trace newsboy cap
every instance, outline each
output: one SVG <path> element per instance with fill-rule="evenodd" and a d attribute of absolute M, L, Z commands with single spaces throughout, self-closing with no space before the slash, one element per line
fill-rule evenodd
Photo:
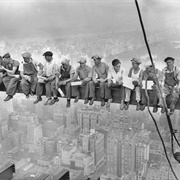
<path fill-rule="evenodd" d="M 51 51 L 47 51 L 42 55 L 45 56 L 53 56 L 53 53 Z"/>
<path fill-rule="evenodd" d="M 152 66 L 152 64 L 150 60 L 148 61 L 144 64 L 145 69 L 146 68 L 148 68 Z M 153 61 L 155 67 L 156 64 L 156 63 L 157 62 Z"/>
<path fill-rule="evenodd" d="M 23 52 L 25 53 L 22 53 L 22 57 L 25 58 L 31 58 L 31 53 L 27 52 Z"/>
<path fill-rule="evenodd" d="M 135 63 L 140 64 L 142 63 L 140 59 L 136 58 L 132 58 L 131 61 Z"/>
<path fill-rule="evenodd" d="M 170 60 L 174 61 L 175 59 L 172 57 L 166 57 L 164 60 L 164 62 L 168 62 L 166 61 Z"/>
<path fill-rule="evenodd" d="M 95 60 L 99 60 L 97 59 L 101 60 L 103 58 L 98 55 L 94 55 L 94 57 L 93 55 L 91 59 Z"/>
<path fill-rule="evenodd" d="M 61 62 L 61 64 L 69 65 L 70 59 L 66 58 L 64 58 Z"/>
<path fill-rule="evenodd" d="M 80 57 L 80 60 L 79 58 L 78 63 L 86 63 L 87 61 L 88 60 L 84 57 Z"/>

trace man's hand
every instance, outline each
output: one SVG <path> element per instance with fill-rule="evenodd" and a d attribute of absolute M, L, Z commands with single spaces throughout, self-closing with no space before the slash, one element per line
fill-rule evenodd
<path fill-rule="evenodd" d="M 138 86 L 138 82 L 136 81 L 134 81 L 132 82 L 134 86 Z"/>
<path fill-rule="evenodd" d="M 102 83 L 106 81 L 106 79 L 100 78 L 100 82 Z"/>
<path fill-rule="evenodd" d="M 98 83 L 98 79 L 94 79 L 94 83 L 97 84 Z"/>
<path fill-rule="evenodd" d="M 122 84 L 123 86 L 123 84 L 122 80 L 118 81 L 117 84 L 121 86 Z"/>
<path fill-rule="evenodd" d="M 15 78 L 20 78 L 20 75 L 16 74 L 18 75 L 14 75 Z"/>
<path fill-rule="evenodd" d="M 156 90 L 156 85 L 154 84 L 150 87 L 154 90 Z"/>
<path fill-rule="evenodd" d="M 83 86 L 88 82 L 86 80 L 82 80 L 82 82 L 81 86 Z"/>
<path fill-rule="evenodd" d="M 59 83 L 59 87 L 61 85 L 66 85 L 66 81 L 60 81 Z"/>

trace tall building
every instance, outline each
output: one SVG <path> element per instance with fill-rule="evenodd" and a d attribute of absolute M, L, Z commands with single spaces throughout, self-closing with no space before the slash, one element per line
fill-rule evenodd
<path fill-rule="evenodd" d="M 69 113 L 65 114 L 64 115 L 64 125 L 65 127 L 69 127 L 71 124 L 71 114 Z"/>
<path fill-rule="evenodd" d="M 81 129 L 87 130 L 94 129 L 99 126 L 101 125 L 108 126 L 109 122 L 109 112 L 106 110 L 94 108 L 83 108 L 78 110 L 78 123 L 81 127 Z"/>
<path fill-rule="evenodd" d="M 103 163 L 105 155 L 104 144 L 104 135 L 100 133 L 96 132 L 96 136 L 95 147 L 95 165 L 98 166 L 102 161 Z"/>
<path fill-rule="evenodd" d="M 42 126 L 41 124 L 37 125 L 33 123 L 34 124 L 30 124 L 27 128 L 27 141 L 25 141 L 29 144 L 37 145 L 37 144 L 40 138 L 41 140 L 42 136 Z"/>
<path fill-rule="evenodd" d="M 8 131 L 8 121 L 2 117 L 0 119 L 0 139 L 4 139 L 7 135 Z"/>
<path fill-rule="evenodd" d="M 122 153 L 121 158 L 122 158 L 121 165 L 122 170 L 122 174 L 126 174 L 130 172 L 134 172 L 135 170 L 135 136 L 132 137 L 128 136 L 121 142 L 120 146 L 122 150 L 121 149 Z"/>
<path fill-rule="evenodd" d="M 115 136 L 112 135 L 108 137 L 107 142 L 107 174 L 111 175 L 118 176 L 118 168 L 120 171 L 119 173 L 121 174 L 121 169 L 119 168 L 118 167 L 120 163 L 119 164 L 119 160 L 118 156 L 122 153 L 119 151 L 118 152 L 119 148 L 118 144 L 119 139 Z"/>
<path fill-rule="evenodd" d="M 49 155 L 52 155 L 57 152 L 56 142 L 55 139 L 53 139 L 45 138 L 45 153 Z"/>

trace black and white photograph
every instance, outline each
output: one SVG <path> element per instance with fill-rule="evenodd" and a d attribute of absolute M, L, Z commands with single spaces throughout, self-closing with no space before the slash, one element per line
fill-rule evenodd
<path fill-rule="evenodd" d="M 180 17 L 180 0 L 174 0 L 0 0 L 0 180 L 180 180 Z"/>

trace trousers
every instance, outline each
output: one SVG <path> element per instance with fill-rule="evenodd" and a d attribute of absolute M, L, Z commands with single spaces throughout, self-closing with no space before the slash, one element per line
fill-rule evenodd
<path fill-rule="evenodd" d="M 136 96 L 136 100 L 138 103 L 141 99 L 141 87 L 140 86 L 136 86 L 135 88 Z M 132 90 L 128 88 L 125 88 L 125 102 L 129 102 L 130 101 L 130 97 L 132 92 Z"/>
<path fill-rule="evenodd" d="M 35 92 L 36 91 L 37 81 L 38 81 L 37 76 L 31 76 L 31 82 L 30 82 L 27 80 L 23 78 L 21 81 L 21 88 L 24 94 L 27 95 L 31 92 L 29 91 Z"/>
<path fill-rule="evenodd" d="M 47 98 L 51 98 L 52 96 L 53 89 L 53 85 L 55 80 L 50 80 L 52 81 L 49 81 L 45 83 L 39 83 L 38 81 L 36 89 L 36 94 L 37 96 L 41 96 L 43 93 L 43 88 L 45 85 L 46 96 Z"/>
<path fill-rule="evenodd" d="M 17 78 L 9 76 L 5 76 L 3 79 L 3 82 L 6 89 L 6 94 L 9 95 L 13 96 L 16 92 L 18 84 L 18 83 L 20 80 L 20 78 Z"/>
<path fill-rule="evenodd" d="M 115 87 L 119 89 L 120 89 L 121 95 L 122 93 L 121 100 L 124 100 L 125 96 L 124 98 L 125 94 L 125 88 L 121 85 L 119 85 L 115 83 L 111 82 L 111 87 L 108 87 L 108 83 L 105 83 L 105 99 L 111 99 L 112 97 L 112 88 Z"/>

